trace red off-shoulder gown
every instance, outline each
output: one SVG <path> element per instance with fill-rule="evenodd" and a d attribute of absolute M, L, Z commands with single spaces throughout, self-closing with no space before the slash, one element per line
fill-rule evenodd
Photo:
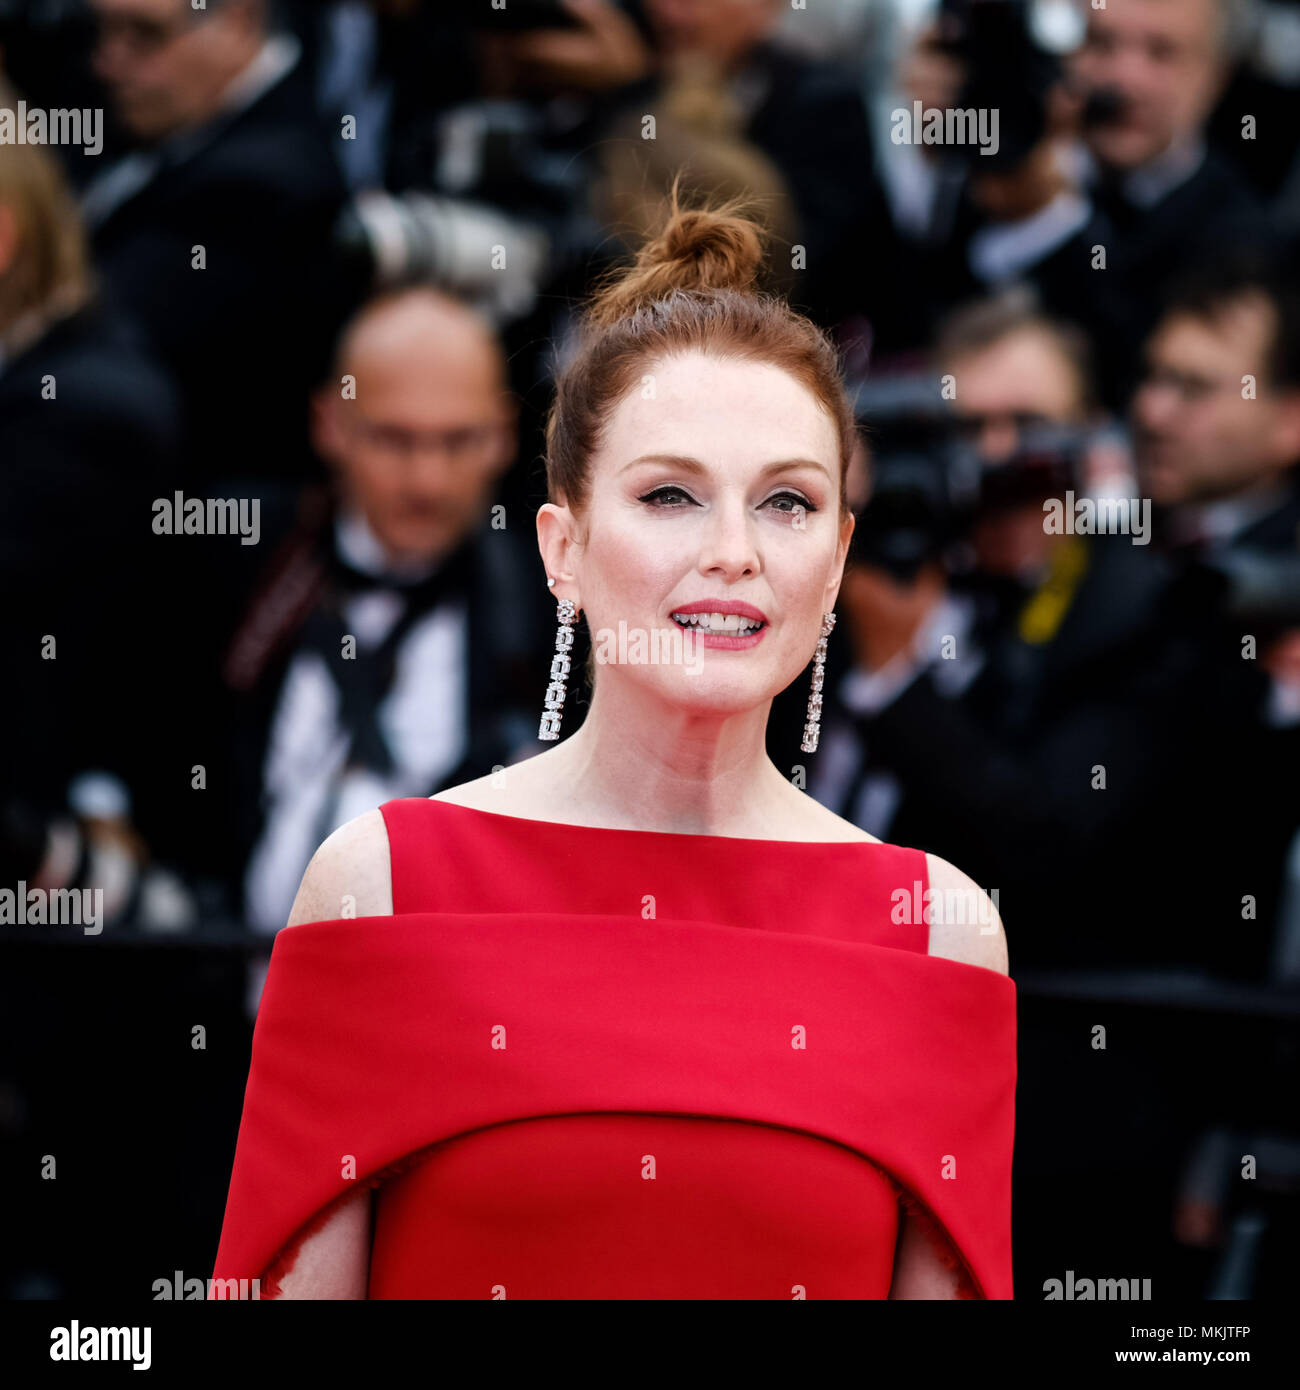
<path fill-rule="evenodd" d="M 888 1296 L 902 1210 L 911 1211 L 959 1280 L 959 1297 L 1010 1298 L 1010 1171 L 1015 1073 L 1013 982 L 996 972 L 927 955 L 925 854 L 888 844 L 773 841 L 569 826 L 412 797 L 383 805 L 391 852 L 394 916 L 286 927 L 277 937 L 261 1007 L 215 1278 L 261 1276 L 261 1297 L 273 1297 L 300 1244 L 362 1180 L 374 1188 L 370 1299 L 876 1299 Z"/>

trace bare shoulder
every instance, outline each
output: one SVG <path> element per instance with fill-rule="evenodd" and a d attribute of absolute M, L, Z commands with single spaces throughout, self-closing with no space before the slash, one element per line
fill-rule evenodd
<path fill-rule="evenodd" d="M 1009 965 L 1005 932 L 997 908 L 986 892 L 965 873 L 937 855 L 927 854 L 931 918 L 928 953 L 1008 974 Z"/>
<path fill-rule="evenodd" d="M 800 821 L 809 830 L 808 839 L 820 842 L 858 842 L 878 844 L 882 842 L 852 822 L 838 815 L 806 792 L 793 788 L 799 800 L 793 804 Z"/>
<path fill-rule="evenodd" d="M 381 812 L 376 808 L 340 826 L 319 847 L 305 870 L 287 925 L 332 920 L 341 916 L 385 916 L 392 915 L 391 862 L 387 829 Z"/>
<path fill-rule="evenodd" d="M 559 749 L 550 749 L 504 766 L 477 778 L 440 790 L 430 798 L 483 811 L 546 819 L 554 809 L 556 786 L 554 755 Z"/>
<path fill-rule="evenodd" d="M 847 844 L 880 845 L 884 842 L 869 834 L 860 826 L 856 826 L 851 820 L 845 820 L 840 816 L 834 816 L 818 826 L 818 839 Z"/>
<path fill-rule="evenodd" d="M 479 810 L 505 810 L 503 788 L 499 778 L 495 782 L 491 774 L 436 792 L 428 799 L 443 801 Z"/>
<path fill-rule="evenodd" d="M 825 839 L 829 841 L 870 843 L 880 845 L 882 841 L 852 823 L 834 815 L 833 820 L 825 823 Z"/>

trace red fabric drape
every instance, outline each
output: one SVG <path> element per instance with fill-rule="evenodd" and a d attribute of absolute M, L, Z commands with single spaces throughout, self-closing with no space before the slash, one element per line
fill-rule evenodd
<path fill-rule="evenodd" d="M 1011 1299 L 1010 1192 L 1015 1080 L 1015 985 L 995 971 L 895 948 L 686 920 L 644 921 L 624 915 L 418 912 L 395 917 L 344 919 L 287 927 L 278 934 L 255 1029 L 250 1070 L 214 1278 L 260 1278 L 333 1202 L 428 1145 L 490 1125 L 539 1116 L 626 1111 L 718 1117 L 788 1128 L 855 1150 L 895 1179 L 947 1232 L 983 1298 Z"/>

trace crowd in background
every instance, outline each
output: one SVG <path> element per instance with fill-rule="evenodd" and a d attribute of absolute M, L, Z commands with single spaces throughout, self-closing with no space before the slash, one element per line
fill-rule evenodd
<path fill-rule="evenodd" d="M 848 0 L 795 6 L 782 0 L 302 0 L 0 0 L 0 107 L 102 113 L 102 149 L 0 140 L 0 644 L 8 674 L 0 807 L 0 884 L 103 886 L 109 925 L 158 940 L 234 922 L 268 938 L 283 924 L 310 853 L 336 826 L 394 796 L 426 795 L 534 753 L 555 625 L 534 537 L 545 407 L 584 289 L 637 248 L 674 177 L 701 198 L 747 197 L 770 231 L 768 284 L 826 328 L 840 346 L 864 432 L 849 488 L 859 520 L 829 654 L 820 752 L 800 754 L 804 682 L 774 702 L 771 757 L 825 804 L 881 838 L 941 853 L 998 894 L 1013 969 L 1181 971 L 1284 988 L 1300 980 L 1300 3 L 1274 0 Z M 1267 1087 L 1188 1117 L 1167 1094 L 1158 1028 L 1122 1076 L 1052 1045 L 1024 1014 L 1019 1148 L 1027 1226 L 1068 1198 L 1084 1222 L 1148 1220 L 1184 1250 L 1225 1248 L 1241 1128 L 1263 1128 L 1276 1189 L 1294 1193 L 1300 1163 Z M 1026 1112 L 1025 1099 L 1092 1090 L 1101 1116 L 1154 1106 L 1145 1138 L 1091 1135 L 1091 1148 Z M 924 112 L 976 112 L 963 139 L 926 140 Z M 1274 1061 L 1216 1053 L 1225 1089 Z"/>

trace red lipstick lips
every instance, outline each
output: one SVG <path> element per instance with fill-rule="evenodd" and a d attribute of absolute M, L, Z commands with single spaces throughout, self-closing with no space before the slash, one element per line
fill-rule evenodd
<path fill-rule="evenodd" d="M 684 630 L 697 633 L 697 640 L 706 648 L 722 650 L 744 650 L 757 645 L 765 634 L 768 624 L 766 615 L 753 605 L 737 600 L 699 600 L 675 607 L 672 611 L 673 620 L 691 615 L 714 614 L 741 621 L 727 623 L 725 627 L 711 628 L 696 622 L 678 623 Z"/>

